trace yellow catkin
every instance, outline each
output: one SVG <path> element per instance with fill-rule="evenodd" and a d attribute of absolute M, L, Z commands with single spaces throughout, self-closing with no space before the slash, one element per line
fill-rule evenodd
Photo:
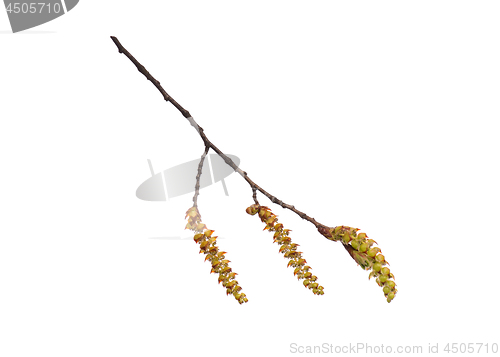
<path fill-rule="evenodd" d="M 200 252 L 205 254 L 205 261 L 210 261 L 212 268 L 211 273 L 219 274 L 218 281 L 220 283 L 226 288 L 226 295 L 232 294 L 239 303 L 242 304 L 248 302 L 248 300 L 245 294 L 241 292 L 242 288 L 238 285 L 238 281 L 234 279 L 237 274 L 232 271 L 228 264 L 230 261 L 224 258 L 226 252 L 220 251 L 217 245 L 217 236 L 213 236 L 214 230 L 209 230 L 201 221 L 201 216 L 197 208 L 193 206 L 186 213 L 186 218 L 189 218 L 185 229 L 190 229 L 195 232 L 194 239 L 195 243 L 200 244 Z"/>
<path fill-rule="evenodd" d="M 283 254 L 285 258 L 289 259 L 288 266 L 294 267 L 294 275 L 296 275 L 299 280 L 304 278 L 303 285 L 317 295 L 324 295 L 324 288 L 316 283 L 317 277 L 308 271 L 312 268 L 306 264 L 306 260 L 302 256 L 302 252 L 297 251 L 298 244 L 292 243 L 289 233 L 292 230 L 284 229 L 283 224 L 279 223 L 276 215 L 267 207 L 254 204 L 246 209 L 246 212 L 251 215 L 258 214 L 259 218 L 266 224 L 264 230 L 268 230 L 274 232 L 274 241 L 280 245 L 279 252 Z"/>

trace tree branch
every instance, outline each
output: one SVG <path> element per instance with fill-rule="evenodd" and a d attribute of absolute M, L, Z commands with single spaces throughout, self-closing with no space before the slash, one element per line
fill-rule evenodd
<path fill-rule="evenodd" d="M 203 130 L 190 115 L 191 114 L 179 104 L 165 91 L 157 80 L 124 48 L 116 37 L 110 36 L 113 41 L 118 48 L 119 53 L 125 54 L 133 63 L 137 68 L 147 79 L 153 83 L 163 96 L 165 100 L 171 102 L 183 115 L 198 132 L 204 142 L 206 147 L 212 148 L 219 156 L 223 158 L 225 162 L 243 177 L 249 184 L 254 191 L 258 190 L 267 197 L 274 203 L 279 205 L 284 208 L 292 211 L 304 219 L 315 225 L 318 230 L 323 228 L 323 231 L 327 231 L 328 227 L 316 221 L 314 218 L 310 217 L 305 213 L 298 210 L 292 205 L 287 204 L 266 191 L 248 177 L 247 173 L 238 168 L 233 161 L 218 149 L 206 136 Z M 254 193 L 254 200 L 257 204 L 256 197 Z"/>
<path fill-rule="evenodd" d="M 170 101 L 183 115 L 185 118 L 189 118 L 191 116 L 190 113 L 181 106 L 161 87 L 160 82 L 155 79 L 130 53 L 123 47 L 116 37 L 110 36 L 113 41 L 118 48 L 119 53 L 125 54 L 134 64 L 137 68 L 147 79 L 151 81 L 160 92 L 163 96 L 166 101 Z"/>
<path fill-rule="evenodd" d="M 204 158 L 211 147 L 224 161 L 244 178 L 248 183 L 252 189 L 256 207 L 247 207 L 247 213 L 255 214 L 258 206 L 265 210 L 266 207 L 261 207 L 257 200 L 256 193 L 257 190 L 269 198 L 272 202 L 292 211 L 302 218 L 312 223 L 323 236 L 330 240 L 336 241 L 340 241 L 350 256 L 365 270 L 373 269 L 369 277 L 376 277 L 377 284 L 384 287 L 384 293 L 389 303 L 393 299 L 397 290 L 395 287 L 395 282 L 389 279 L 394 277 L 389 268 L 381 266 L 388 264 L 378 247 L 370 248 L 376 242 L 372 239 L 368 239 L 365 233 L 356 234 L 359 229 L 345 226 L 337 226 L 333 228 L 329 227 L 318 222 L 313 218 L 298 210 L 292 205 L 287 204 L 266 191 L 249 178 L 247 173 L 238 168 L 232 160 L 224 154 L 212 143 L 208 139 L 203 130 L 192 117 L 189 112 L 179 104 L 164 90 L 160 84 L 121 44 L 115 36 L 110 37 L 118 48 L 119 53 L 123 53 L 131 60 L 136 67 L 147 79 L 153 83 L 163 96 L 165 100 L 172 103 L 199 133 L 205 145 L 205 150 L 200 162 L 198 169 L 198 174 L 196 179 L 195 194 L 193 199 L 194 205 L 186 214 L 192 213 L 198 218 L 200 218 L 197 208 L 197 198 L 199 194 L 199 184 Z M 193 227 L 189 221 L 187 227 Z M 191 209 L 196 211 L 191 212 Z"/>
<path fill-rule="evenodd" d="M 200 183 L 200 179 L 204 162 L 204 160 L 210 148 L 209 146 L 205 146 L 205 150 L 201 157 L 201 159 L 198 168 L 198 172 L 196 177 L 195 194 L 193 198 L 193 202 L 194 202 L 193 206 L 197 208 L 197 200 L 199 193 Z"/>

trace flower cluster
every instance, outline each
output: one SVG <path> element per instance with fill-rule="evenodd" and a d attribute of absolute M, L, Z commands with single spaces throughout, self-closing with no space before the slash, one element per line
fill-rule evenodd
<path fill-rule="evenodd" d="M 301 256 L 302 252 L 297 251 L 298 244 L 292 243 L 288 234 L 291 230 L 287 229 L 283 229 L 283 224 L 277 222 L 278 220 L 276 215 L 267 207 L 254 204 L 246 209 L 246 212 L 251 215 L 258 214 L 262 222 L 266 223 L 264 230 L 274 231 L 274 242 L 277 242 L 280 246 L 279 251 L 284 254 L 285 258 L 289 258 L 288 267 L 294 267 L 294 275 L 296 275 L 299 280 L 304 278 L 303 285 L 308 288 L 316 295 L 323 295 L 324 293 L 323 287 L 316 282 L 317 278 L 308 271 L 312 268 L 306 265 L 306 260 Z"/>
<path fill-rule="evenodd" d="M 385 256 L 381 254 L 381 248 L 372 246 L 376 242 L 372 239 L 368 239 L 367 233 L 356 233 L 360 229 L 344 226 L 338 226 L 334 228 L 322 227 L 318 229 L 326 238 L 335 241 L 341 241 L 345 246 L 352 258 L 365 270 L 372 270 L 369 275 L 369 279 L 375 276 L 377 284 L 383 288 L 384 295 L 387 298 L 387 302 L 391 302 L 394 298 L 397 291 L 395 282 L 390 278 L 394 279 L 394 275 L 391 273 L 389 268 L 383 265 L 390 264 L 385 260 Z"/>
<path fill-rule="evenodd" d="M 186 213 L 186 217 L 189 217 L 186 228 L 195 231 L 194 240 L 196 243 L 200 244 L 200 253 L 204 253 L 206 256 L 204 261 L 209 260 L 212 266 L 211 273 L 218 273 L 219 275 L 218 281 L 226 288 L 226 295 L 232 294 L 239 303 L 242 304 L 249 301 L 248 300 L 245 294 L 241 292 L 241 288 L 235 279 L 236 273 L 232 272 L 232 269 L 228 266 L 229 260 L 225 259 L 225 252 L 219 250 L 217 246 L 216 236 L 212 236 L 214 230 L 208 230 L 206 226 L 201 221 L 201 217 L 197 208 L 193 206 Z"/>

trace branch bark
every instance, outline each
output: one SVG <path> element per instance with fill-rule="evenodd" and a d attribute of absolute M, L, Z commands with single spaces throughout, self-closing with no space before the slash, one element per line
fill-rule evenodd
<path fill-rule="evenodd" d="M 205 150 L 201 157 L 200 162 L 198 168 L 198 172 L 196 178 L 195 193 L 193 199 L 193 206 L 197 208 L 197 200 L 199 193 L 200 183 L 200 179 L 204 162 L 204 160 L 210 148 L 211 147 L 205 146 Z"/>
<path fill-rule="evenodd" d="M 330 231 L 332 228 L 318 222 L 313 218 L 309 216 L 305 213 L 297 209 L 293 206 L 284 202 L 266 191 L 252 180 L 249 177 L 246 172 L 237 167 L 234 162 L 217 148 L 206 136 L 202 127 L 200 127 L 192 117 L 189 112 L 178 103 L 164 90 L 159 81 L 154 78 L 146 69 L 143 65 L 138 62 L 123 46 L 116 37 L 110 36 L 117 47 L 119 52 L 125 54 L 137 68 L 147 79 L 153 83 L 163 96 L 165 100 L 173 104 L 198 132 L 204 143 L 206 148 L 212 148 L 224 161 L 244 178 L 252 188 L 254 201 L 258 204 L 255 192 L 257 190 L 270 199 L 274 203 L 279 205 L 284 208 L 292 211 L 302 218 L 312 223 L 317 228 L 320 233 L 328 239 L 333 240 Z M 352 257 L 351 247 L 345 244 L 342 244 Z M 196 206 L 196 193 L 195 195 L 194 201 Z"/>

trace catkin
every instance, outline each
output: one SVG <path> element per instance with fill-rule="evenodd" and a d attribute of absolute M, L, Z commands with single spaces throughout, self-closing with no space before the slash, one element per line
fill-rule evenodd
<path fill-rule="evenodd" d="M 327 238 L 334 241 L 341 241 L 346 247 L 352 258 L 365 270 L 372 270 L 369 275 L 369 279 L 375 277 L 378 285 L 383 288 L 384 295 L 389 303 L 393 300 L 397 292 L 396 285 L 394 281 L 394 276 L 388 267 L 384 266 L 389 264 L 386 260 L 379 247 L 372 247 L 376 242 L 372 239 L 368 239 L 367 233 L 357 233 L 359 229 L 346 226 L 338 226 L 333 228 L 323 227 L 318 228 L 319 232 Z"/>
<path fill-rule="evenodd" d="M 249 215 L 254 215 L 258 213 L 258 215 L 262 222 L 266 223 L 264 230 L 274 231 L 274 241 L 280 245 L 279 251 L 283 254 L 285 258 L 289 259 L 288 266 L 294 267 L 294 275 L 297 275 L 298 280 L 303 279 L 303 285 L 317 295 L 324 295 L 324 288 L 317 283 L 317 277 L 310 272 L 311 268 L 310 266 L 306 265 L 306 261 L 302 256 L 302 252 L 297 251 L 298 244 L 292 243 L 289 233 L 291 230 L 283 228 L 283 224 L 279 223 L 276 215 L 267 207 L 255 204 L 248 207 L 246 211 Z"/>
<path fill-rule="evenodd" d="M 228 264 L 230 261 L 225 258 L 226 252 L 220 251 L 217 245 L 217 236 L 213 236 L 214 230 L 207 229 L 206 225 L 201 222 L 201 216 L 197 208 L 193 206 L 186 213 L 186 218 L 189 217 L 186 228 L 195 231 L 194 240 L 197 244 L 200 244 L 200 252 L 206 254 L 205 261 L 209 260 L 212 266 L 211 273 L 219 274 L 218 282 L 222 284 L 226 289 L 226 295 L 232 294 L 239 303 L 242 304 L 249 301 L 248 300 L 245 294 L 241 292 L 242 288 L 235 279 L 236 273 L 232 271 Z"/>

